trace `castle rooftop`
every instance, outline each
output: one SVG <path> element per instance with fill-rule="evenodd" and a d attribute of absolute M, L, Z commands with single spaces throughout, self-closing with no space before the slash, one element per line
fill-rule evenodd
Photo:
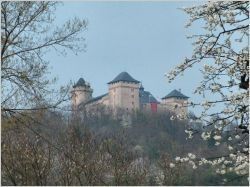
<path fill-rule="evenodd" d="M 86 84 L 85 85 L 85 80 L 82 78 L 80 78 L 74 86 L 73 84 L 73 88 L 80 87 L 81 86 L 85 86 Z"/>
<path fill-rule="evenodd" d="M 175 90 L 171 91 L 169 94 L 162 98 L 162 99 L 175 98 L 187 99 L 190 98 L 186 96 L 179 91 L 178 92 L 175 88 Z"/>
<path fill-rule="evenodd" d="M 112 81 L 108 82 L 108 84 L 110 84 L 122 81 L 123 82 L 138 83 L 140 82 L 136 80 L 131 76 L 131 75 L 126 72 L 121 72 L 120 74 L 115 77 Z"/>
<path fill-rule="evenodd" d="M 140 89 L 139 94 L 140 103 L 144 104 L 149 103 L 159 103 L 156 99 L 150 92 L 146 91 L 145 91 L 142 89 Z"/>

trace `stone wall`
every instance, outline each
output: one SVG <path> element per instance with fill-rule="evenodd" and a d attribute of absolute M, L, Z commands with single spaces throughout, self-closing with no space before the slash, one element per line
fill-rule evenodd
<path fill-rule="evenodd" d="M 165 99 L 163 99 L 161 103 L 160 105 L 159 103 L 159 107 L 158 107 L 160 111 L 165 111 L 169 110 L 179 113 L 179 112 L 183 112 L 188 113 L 187 100 L 185 99 L 169 98 Z"/>
<path fill-rule="evenodd" d="M 114 108 L 118 107 L 119 108 L 123 108 L 129 110 L 134 110 L 139 109 L 139 84 L 122 82 L 118 82 L 109 85 L 109 103 L 110 107 Z"/>

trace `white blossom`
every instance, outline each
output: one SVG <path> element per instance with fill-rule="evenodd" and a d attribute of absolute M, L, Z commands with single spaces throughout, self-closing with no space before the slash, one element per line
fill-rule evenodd
<path fill-rule="evenodd" d="M 213 138 L 215 139 L 213 140 L 221 140 L 221 136 L 217 135 L 216 134 Z"/>
<path fill-rule="evenodd" d="M 220 174 L 225 174 L 226 172 L 226 170 L 224 169 L 220 171 Z"/>
<path fill-rule="evenodd" d="M 202 139 L 204 140 L 208 140 L 210 138 L 211 134 L 211 132 L 203 132 L 201 135 Z"/>
<path fill-rule="evenodd" d="M 184 132 L 188 134 L 188 138 L 192 138 L 193 137 L 192 133 L 193 135 L 193 132 L 188 130 L 184 130 L 186 131 Z"/>
<path fill-rule="evenodd" d="M 220 114 L 216 120 L 210 120 L 208 124 L 212 123 L 213 130 L 216 134 L 211 137 L 215 140 L 215 145 L 220 145 L 222 137 L 219 133 L 225 129 L 235 121 L 240 122 L 242 117 L 244 118 L 243 123 L 249 127 L 249 95 L 247 90 L 239 88 L 242 75 L 245 73 L 249 76 L 249 69 L 245 67 L 245 61 L 249 59 L 249 47 L 247 42 L 243 43 L 249 39 L 248 29 L 240 29 L 243 28 L 248 28 L 248 16 L 240 11 L 241 3 L 234 6 L 228 6 L 232 2 L 222 1 L 218 2 L 212 2 L 187 8 L 183 10 L 191 16 L 186 26 L 190 26 L 195 20 L 202 20 L 204 24 L 204 29 L 205 33 L 199 33 L 189 36 L 193 41 L 194 48 L 193 53 L 190 58 L 187 58 L 173 70 L 168 74 L 168 78 L 171 82 L 177 76 L 182 74 L 184 70 L 197 64 L 203 64 L 201 71 L 203 78 L 193 93 L 202 95 L 205 99 L 212 91 L 216 99 L 206 100 L 197 104 L 192 104 L 193 107 L 198 105 L 202 107 L 201 114 L 198 119 L 204 120 L 213 119 L 210 117 Z M 228 171 L 234 171 L 240 175 L 246 173 L 249 166 L 248 156 L 240 154 L 242 150 L 246 152 L 250 150 L 246 147 L 241 149 L 240 144 L 248 145 L 248 142 L 235 141 L 239 147 L 236 149 L 232 143 L 232 139 L 241 140 L 241 132 L 236 131 L 236 134 L 228 139 L 231 143 L 227 147 L 229 151 L 237 150 L 237 153 L 231 153 L 227 159 L 221 158 L 210 160 L 203 158 L 199 160 L 197 165 L 209 164 L 216 167 L 216 172 L 223 175 Z M 197 166 L 192 164 L 193 157 L 189 155 L 185 158 L 180 158 L 180 162 L 189 162 L 194 168 Z M 203 131 L 200 138 L 207 140 L 212 136 L 209 132 Z M 189 137 L 193 137 L 193 132 L 189 130 L 185 130 Z M 222 30 L 234 29 L 230 32 L 226 32 Z M 242 110 L 242 106 L 247 106 L 245 110 Z M 235 41 L 241 42 L 235 46 Z"/>
<path fill-rule="evenodd" d="M 180 157 L 176 157 L 175 159 L 177 162 L 180 161 L 181 158 Z"/>
<path fill-rule="evenodd" d="M 237 135 L 236 134 L 235 139 L 240 139 L 240 137 L 241 136 Z"/>
<path fill-rule="evenodd" d="M 229 157 L 233 159 L 236 159 L 236 155 L 234 154 L 230 154 Z"/>
<path fill-rule="evenodd" d="M 228 147 L 229 151 L 232 151 L 233 149 L 233 147 L 229 145 Z"/>
<path fill-rule="evenodd" d="M 190 153 L 188 153 L 189 158 L 191 159 L 195 159 L 196 157 L 194 154 Z"/>
<path fill-rule="evenodd" d="M 249 149 L 250 148 L 243 148 L 243 151 L 247 152 Z"/>
<path fill-rule="evenodd" d="M 169 164 L 170 168 L 174 168 L 175 166 L 175 164 L 171 163 L 170 162 L 170 166 Z"/>
<path fill-rule="evenodd" d="M 215 145 L 216 146 L 220 145 L 220 142 L 216 142 Z"/>

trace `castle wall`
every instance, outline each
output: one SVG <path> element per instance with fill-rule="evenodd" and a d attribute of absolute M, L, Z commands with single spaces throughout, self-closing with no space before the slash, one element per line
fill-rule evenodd
<path fill-rule="evenodd" d="M 109 107 L 109 96 L 107 95 L 105 96 L 100 99 L 87 104 L 86 106 L 85 104 L 85 110 L 86 108 L 87 112 L 98 112 L 96 111 L 103 112 L 108 111 Z"/>
<path fill-rule="evenodd" d="M 100 105 L 109 106 L 109 95 L 107 95 L 105 96 L 100 99 L 89 104 L 87 105 Z"/>
<path fill-rule="evenodd" d="M 186 99 L 169 98 L 165 99 L 164 98 L 159 106 L 159 108 L 161 111 L 165 111 L 170 110 L 176 112 L 183 112 L 187 113 L 188 112 L 187 101 Z"/>
<path fill-rule="evenodd" d="M 122 82 L 118 82 L 109 85 L 109 105 L 113 108 L 117 108 L 115 107 L 127 109 L 128 110 L 134 110 L 139 109 L 139 84 L 130 83 Z"/>

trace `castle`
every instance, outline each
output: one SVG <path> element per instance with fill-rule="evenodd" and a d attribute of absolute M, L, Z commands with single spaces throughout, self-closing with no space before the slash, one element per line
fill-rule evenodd
<path fill-rule="evenodd" d="M 144 110 L 148 111 L 157 112 L 162 111 L 162 112 L 171 110 L 178 113 L 183 112 L 187 113 L 187 103 L 188 97 L 182 94 L 180 91 L 174 90 L 162 98 L 161 102 L 157 101 L 157 100 L 149 91 L 145 91 L 140 81 L 135 80 L 131 75 L 126 72 L 122 72 L 113 79 L 112 81 L 108 82 L 108 93 L 102 95 L 97 97 L 92 97 L 93 90 L 89 83 L 85 82 L 84 78 L 80 78 L 73 88 L 71 92 L 72 96 L 72 109 L 76 110 L 81 107 L 89 108 L 92 107 L 97 107 L 101 105 L 108 107 L 115 111 L 120 108 L 121 109 L 128 111 Z"/>

